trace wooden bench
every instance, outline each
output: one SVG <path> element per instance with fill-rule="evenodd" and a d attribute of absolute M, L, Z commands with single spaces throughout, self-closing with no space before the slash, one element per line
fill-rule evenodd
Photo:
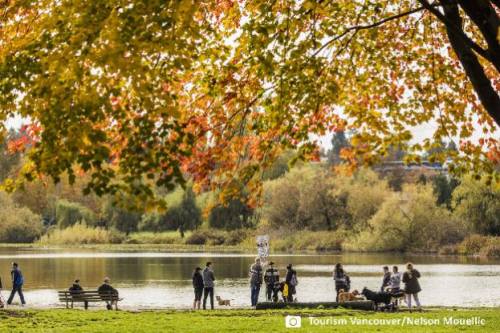
<path fill-rule="evenodd" d="M 67 291 L 58 291 L 60 301 L 66 304 L 67 310 L 71 304 L 72 309 L 74 303 L 82 303 L 89 302 L 87 303 L 96 302 L 110 302 L 110 304 L 115 304 L 115 309 L 118 310 L 118 302 L 122 300 L 117 293 L 113 293 L 110 291 L 72 291 L 67 290 Z"/>

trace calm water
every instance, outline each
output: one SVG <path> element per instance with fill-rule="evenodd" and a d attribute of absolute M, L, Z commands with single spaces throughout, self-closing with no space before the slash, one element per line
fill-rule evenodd
<path fill-rule="evenodd" d="M 10 265 L 12 261 L 18 261 L 25 277 L 25 296 L 29 304 L 37 306 L 59 305 L 56 291 L 68 289 L 74 278 L 80 278 L 85 289 L 96 289 L 104 277 L 109 276 L 114 286 L 124 298 L 123 305 L 138 308 L 183 308 L 192 305 L 193 294 L 191 283 L 192 270 L 197 266 L 204 267 L 205 261 L 213 261 L 216 278 L 216 294 L 228 299 L 236 306 L 248 306 L 250 301 L 250 290 L 248 282 L 248 270 L 255 256 L 245 254 L 129 252 L 106 252 L 91 250 L 66 250 L 0 249 L 0 273 L 4 286 L 3 297 L 8 298 L 10 283 Z M 332 255 L 296 255 L 280 254 L 272 256 L 284 278 L 286 263 L 293 263 L 298 273 L 299 284 L 297 297 L 301 301 L 334 301 L 335 295 L 332 274 L 335 263 L 341 261 L 351 277 L 353 289 L 361 289 L 365 286 L 374 290 L 379 290 L 382 278 L 382 266 L 399 265 L 401 271 L 407 261 L 412 261 L 422 274 L 420 299 L 424 305 L 465 306 L 500 306 L 500 260 L 483 258 L 468 258 L 460 257 L 354 254 Z M 265 297 L 261 291 L 261 302 Z"/>

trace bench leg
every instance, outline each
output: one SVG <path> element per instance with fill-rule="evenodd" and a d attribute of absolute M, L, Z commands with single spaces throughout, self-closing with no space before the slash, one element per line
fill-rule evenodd
<path fill-rule="evenodd" d="M 116 301 L 115 304 L 115 310 L 118 310 L 118 301 Z"/>
<path fill-rule="evenodd" d="M 73 301 L 71 304 L 71 309 L 73 309 L 74 308 Z"/>
<path fill-rule="evenodd" d="M 69 307 L 69 304 L 67 298 L 66 300 L 66 309 L 70 308 Z"/>

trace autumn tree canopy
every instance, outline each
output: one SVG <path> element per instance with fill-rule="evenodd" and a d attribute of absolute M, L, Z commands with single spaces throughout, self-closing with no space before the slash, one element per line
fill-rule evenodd
<path fill-rule="evenodd" d="M 448 150 L 429 157 L 444 162 L 447 156 L 453 159 L 451 170 L 462 174 L 471 170 L 476 176 L 487 174 L 490 180 L 499 178 L 494 168 L 500 157 L 497 127 L 500 122 L 500 45 L 497 38 L 500 25 L 500 0 L 439 0 L 367 1 L 338 0 L 239 0 L 196 1 L 182 0 L 86 0 L 3 0 L 0 4 L 0 128 L 5 131 L 5 121 L 16 114 L 28 119 L 31 125 L 24 127 L 25 137 L 10 144 L 11 151 L 29 148 L 27 163 L 15 179 L 7 182 L 4 187 L 11 190 L 22 185 L 22 181 L 45 175 L 57 180 L 66 175 L 72 180 L 80 171 L 91 175 L 85 192 L 110 193 L 128 200 L 127 205 L 137 208 L 163 203 L 154 197 L 153 186 L 171 187 L 193 177 L 196 192 L 222 187 L 221 201 L 235 197 L 243 185 L 257 196 L 250 196 L 248 204 L 253 205 L 261 190 L 258 171 L 272 163 L 281 150 L 298 149 L 297 159 L 317 158 L 317 144 L 312 137 L 340 130 L 354 130 L 351 143 L 342 153 L 351 169 L 360 164 L 374 164 L 393 147 L 403 145 L 412 152 L 405 158 L 418 161 L 421 153 L 446 140 L 457 140 L 459 150 Z M 411 143 L 414 128 L 428 123 L 435 127 L 435 133 L 423 142 Z M 475 132 L 482 135 L 478 141 L 472 139 Z"/>

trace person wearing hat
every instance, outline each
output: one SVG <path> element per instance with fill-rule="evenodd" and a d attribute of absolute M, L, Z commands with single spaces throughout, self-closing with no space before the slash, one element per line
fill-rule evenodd
<path fill-rule="evenodd" d="M 80 294 L 83 290 L 83 289 L 80 284 L 80 280 L 79 279 L 75 279 L 73 285 L 67 289 L 70 291 L 70 292 L 73 298 L 76 298 L 80 297 L 77 295 Z M 84 301 L 84 308 L 87 309 L 88 309 L 88 301 Z"/>
<path fill-rule="evenodd" d="M 274 268 L 275 264 L 272 260 L 271 262 L 270 260 L 269 267 L 266 271 L 264 276 L 264 280 L 266 284 L 266 289 L 267 301 L 272 301 L 276 282 L 279 282 L 279 272 L 275 267 Z"/>
<path fill-rule="evenodd" d="M 201 304 L 201 300 L 203 293 L 204 285 L 203 281 L 203 277 L 201 273 L 202 269 L 201 267 L 196 267 L 193 274 L 192 278 L 192 282 L 193 284 L 195 297 L 193 305 L 193 309 L 198 309 L 199 311 Z"/>
<path fill-rule="evenodd" d="M 296 287 L 298 284 L 298 282 L 296 274 L 297 274 L 295 270 L 293 269 L 292 264 L 288 264 L 286 267 L 287 269 L 287 273 L 285 282 L 286 282 L 287 289 L 286 296 L 286 300 L 289 302 L 293 302 L 293 295 L 296 294 Z"/>

